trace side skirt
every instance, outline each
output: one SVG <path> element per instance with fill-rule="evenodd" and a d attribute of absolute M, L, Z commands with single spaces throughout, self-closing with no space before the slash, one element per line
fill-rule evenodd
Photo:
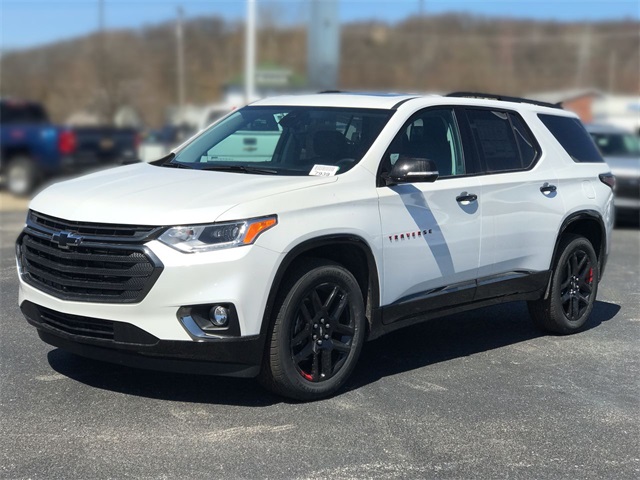
<path fill-rule="evenodd" d="M 368 340 L 372 340 L 392 331 L 408 326 L 424 322 L 441 317 L 488 306 L 514 301 L 529 300 L 535 300 L 544 296 L 551 276 L 551 270 L 533 273 L 527 272 L 513 272 L 496 276 L 479 279 L 474 282 L 470 282 L 411 296 L 389 305 L 378 308 L 373 315 Z"/>

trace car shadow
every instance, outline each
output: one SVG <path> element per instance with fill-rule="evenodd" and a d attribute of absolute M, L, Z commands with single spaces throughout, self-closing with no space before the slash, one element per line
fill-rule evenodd
<path fill-rule="evenodd" d="M 54 349 L 48 353 L 48 362 L 55 371 L 78 382 L 92 387 L 125 394 L 156 399 L 181 402 L 259 407 L 270 406 L 283 400 L 264 389 L 253 379 L 183 374 L 148 370 L 128 367 L 78 356 L 60 349 Z"/>
<path fill-rule="evenodd" d="M 365 345 L 355 371 L 347 385 L 347 390 L 352 390 L 377 381 L 382 378 L 424 367 L 449 360 L 522 342 L 543 336 L 528 320 L 528 313 L 524 301 L 490 307 L 442 318 L 393 332 Z M 290 401 L 269 393 L 253 379 L 247 379 L 168 373 L 137 369 L 80 357 L 59 349 L 48 352 L 49 365 L 57 372 L 88 386 L 131 395 L 178 402 L 263 407 Z M 620 305 L 597 301 L 585 331 L 591 329 L 614 317 L 620 309 Z"/>
<path fill-rule="evenodd" d="M 436 319 L 414 326 L 398 330 L 366 344 L 348 388 L 355 389 L 374 382 L 386 376 L 390 376 L 435 364 L 523 342 L 547 335 L 535 327 L 530 320 L 525 302 L 514 302 L 480 309 Z M 612 303 L 597 301 L 583 332 L 590 330 L 611 319 L 618 313 L 621 307 Z"/>

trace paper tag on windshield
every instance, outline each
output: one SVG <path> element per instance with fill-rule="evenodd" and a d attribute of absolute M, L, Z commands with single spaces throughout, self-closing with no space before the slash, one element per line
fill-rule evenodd
<path fill-rule="evenodd" d="M 330 176 L 334 176 L 338 172 L 339 168 L 338 166 L 322 165 L 314 165 L 308 175 L 315 176 L 323 176 L 327 177 Z"/>

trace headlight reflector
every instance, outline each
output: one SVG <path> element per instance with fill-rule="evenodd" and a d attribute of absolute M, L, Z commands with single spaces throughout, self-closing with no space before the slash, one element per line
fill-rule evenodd
<path fill-rule="evenodd" d="M 212 250 L 252 244 L 263 232 L 277 224 L 277 217 L 275 216 L 263 217 L 234 222 L 216 223 L 208 225 L 184 226 L 178 226 L 170 228 L 157 239 L 165 244 L 182 252 L 187 253 L 207 252 Z"/>

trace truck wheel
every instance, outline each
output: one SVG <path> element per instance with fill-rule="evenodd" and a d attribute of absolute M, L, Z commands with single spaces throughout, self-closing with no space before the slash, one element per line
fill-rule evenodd
<path fill-rule="evenodd" d="M 599 274 L 597 258 L 593 246 L 586 238 L 576 235 L 569 235 L 561 242 L 558 256 L 553 269 L 550 289 L 548 297 L 539 300 L 528 302 L 529 312 L 536 326 L 545 331 L 561 334 L 569 334 L 579 331 L 585 324 L 593 308 L 597 292 Z"/>
<path fill-rule="evenodd" d="M 10 192 L 17 196 L 25 196 L 31 193 L 37 185 L 38 181 L 38 172 L 32 160 L 28 157 L 24 156 L 16 157 L 10 161 L 7 171 L 7 187 Z"/>
<path fill-rule="evenodd" d="M 308 259 L 297 266 L 282 289 L 276 304 L 276 316 L 267 340 L 265 357 L 259 379 L 265 387 L 278 394 L 297 400 L 316 400 L 332 394 L 343 385 L 352 372 L 362 349 L 365 332 L 365 313 L 361 290 L 354 276 L 339 264 L 324 260 Z"/>

